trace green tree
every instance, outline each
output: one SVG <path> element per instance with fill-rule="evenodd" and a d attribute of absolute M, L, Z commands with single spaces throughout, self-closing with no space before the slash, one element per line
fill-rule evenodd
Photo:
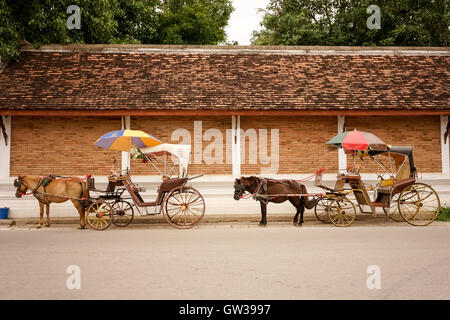
<path fill-rule="evenodd" d="M 384 45 L 409 46 L 448 46 L 450 42 L 450 0 L 299 0 L 271 0 L 261 24 L 262 30 L 254 31 L 252 40 L 253 44 L 266 45 L 345 45 L 349 46 Z M 371 5 L 377 5 L 381 11 L 381 29 L 368 30 L 366 22 L 370 15 L 366 10 Z"/>
<path fill-rule="evenodd" d="M 21 38 L 19 31 L 19 25 L 15 19 L 12 11 L 5 0 L 0 0 L 0 57 L 4 57 L 6 60 L 11 59 L 18 59 L 19 53 L 17 47 Z"/>
<path fill-rule="evenodd" d="M 224 28 L 227 24 L 233 8 L 230 0 L 76 0 L 0 0 L 0 55 L 4 60 L 18 59 L 19 55 L 18 44 L 22 41 L 27 41 L 37 46 L 52 43 L 62 44 L 77 43 L 106 43 L 185 44 L 215 44 L 226 40 Z M 77 4 L 81 10 L 81 29 L 68 29 L 66 23 L 69 15 L 66 11 L 71 4 Z"/>
<path fill-rule="evenodd" d="M 216 44 L 226 40 L 226 35 L 224 29 L 228 23 L 233 8 L 229 0 L 164 0 L 161 7 L 162 11 L 161 15 L 157 41 L 164 44 Z"/>
<path fill-rule="evenodd" d="M 153 43 L 157 37 L 159 18 L 158 8 L 159 2 L 158 0 L 119 0 L 116 12 L 115 19 L 118 22 L 116 38 L 114 42 L 122 43 L 126 42 L 133 43 Z"/>

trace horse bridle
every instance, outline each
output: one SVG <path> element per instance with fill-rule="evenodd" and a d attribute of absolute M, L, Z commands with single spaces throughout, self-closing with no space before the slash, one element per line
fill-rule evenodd
<path fill-rule="evenodd" d="M 24 194 L 20 189 L 23 184 L 27 189 L 28 190 L 29 188 L 24 182 L 22 177 L 19 176 L 16 180 L 15 178 L 13 185 L 17 188 L 16 195 L 20 195 L 20 196 Z"/>
<path fill-rule="evenodd" d="M 255 198 L 256 200 L 255 195 L 258 194 L 262 186 L 263 182 L 263 181 L 258 178 L 258 183 L 254 192 L 252 193 L 246 189 L 243 183 L 239 179 L 239 183 L 234 185 L 235 193 L 239 192 L 239 197 L 242 198 L 243 198 L 245 193 L 248 192 L 254 200 Z"/>
<path fill-rule="evenodd" d="M 23 182 L 23 177 L 21 177 L 19 176 L 18 178 L 14 180 L 14 187 L 19 188 L 23 185 L 26 187 L 31 190 L 27 184 L 25 184 L 24 180 Z"/>
<path fill-rule="evenodd" d="M 20 176 L 16 179 L 15 179 L 13 184 L 18 190 L 22 185 L 24 186 L 28 189 L 26 190 L 31 190 L 34 195 L 37 189 L 33 190 L 23 181 L 23 177 L 20 177 Z M 21 190 L 19 193 L 20 195 L 24 195 L 25 193 L 24 194 Z"/>
<path fill-rule="evenodd" d="M 16 179 L 15 178 L 13 185 L 14 183 L 14 187 L 19 188 L 23 183 L 23 181 L 21 177 L 20 177 Z"/>
<path fill-rule="evenodd" d="M 234 185 L 235 193 L 235 194 L 239 192 L 239 196 L 242 196 L 246 193 L 244 192 L 247 192 L 244 185 L 243 185 L 241 181 L 240 183 Z"/>

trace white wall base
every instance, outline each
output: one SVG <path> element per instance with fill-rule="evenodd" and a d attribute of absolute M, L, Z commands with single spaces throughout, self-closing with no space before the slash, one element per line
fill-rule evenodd
<path fill-rule="evenodd" d="M 241 199 L 239 202 L 233 199 L 233 188 L 234 180 L 232 176 L 214 176 L 206 176 L 190 181 L 193 187 L 199 190 L 205 199 L 207 215 L 230 214 L 260 214 L 260 209 L 259 204 L 252 199 Z M 39 208 L 37 200 L 33 196 L 29 196 L 19 199 L 15 198 L 15 189 L 13 186 L 13 177 L 5 179 L 0 179 L 0 207 L 10 207 L 10 218 L 39 217 Z M 441 205 L 450 205 L 450 175 L 438 174 L 423 174 L 420 181 L 430 184 L 439 194 L 441 201 Z M 153 200 L 156 196 L 157 187 L 161 181 L 159 177 L 134 176 L 132 181 L 146 188 L 146 192 L 142 193 L 143 198 L 149 201 Z M 77 217 L 78 213 L 70 201 L 62 204 L 55 204 L 51 205 L 51 217 Z M 295 208 L 288 202 L 281 204 L 270 204 L 268 213 L 274 213 L 295 214 Z M 333 187 L 336 178 L 335 174 L 324 174 L 323 183 Z M 286 179 L 302 179 L 310 174 L 304 174 L 302 175 L 285 175 L 273 176 L 273 178 Z M 96 177 L 96 187 L 100 189 L 106 188 L 107 177 Z M 305 183 L 309 193 L 319 193 L 323 191 L 313 186 L 313 181 Z M 363 175 L 364 182 L 374 185 L 376 184 L 376 177 L 373 175 Z"/>

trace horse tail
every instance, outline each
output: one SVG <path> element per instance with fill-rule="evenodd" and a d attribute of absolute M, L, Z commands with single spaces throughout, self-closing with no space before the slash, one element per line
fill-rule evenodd
<path fill-rule="evenodd" d="M 310 201 L 308 196 L 301 196 L 302 201 L 306 209 L 310 209 L 314 208 L 318 201 L 319 200 L 313 197 Z M 301 185 L 301 193 L 303 194 L 307 194 L 307 192 L 306 185 L 305 187 L 302 183 Z"/>

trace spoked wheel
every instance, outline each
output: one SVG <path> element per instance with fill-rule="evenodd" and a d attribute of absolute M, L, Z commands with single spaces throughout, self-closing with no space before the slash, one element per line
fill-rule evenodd
<path fill-rule="evenodd" d="M 314 213 L 317 219 L 320 221 L 324 223 L 330 223 L 330 221 L 328 215 L 328 211 L 327 209 L 329 206 L 333 201 L 334 200 L 327 197 L 321 197 L 316 204 L 314 208 Z"/>
<path fill-rule="evenodd" d="M 343 198 L 338 198 L 334 200 L 329 204 L 328 209 L 328 218 L 333 225 L 340 227 L 344 227 L 348 226 L 353 223 L 356 217 L 356 209 L 354 204 L 346 197 L 341 197 Z"/>
<path fill-rule="evenodd" d="M 132 221 L 134 217 L 134 212 L 133 207 L 129 202 L 125 201 L 122 200 L 115 203 L 112 206 L 114 217 L 113 221 L 112 222 L 115 226 L 120 227 L 125 227 L 129 225 Z"/>
<path fill-rule="evenodd" d="M 112 209 L 111 205 L 104 201 L 97 201 L 89 206 L 87 210 L 87 214 L 86 218 L 88 223 L 90 227 L 96 230 L 104 230 L 108 228 L 111 224 L 113 220 Z"/>
<path fill-rule="evenodd" d="M 195 188 L 183 186 L 170 191 L 163 204 L 164 210 L 163 209 L 164 215 L 169 224 L 177 228 L 187 229 L 195 226 L 200 222 L 204 215 L 205 209 L 205 202 L 201 194 Z"/>
<path fill-rule="evenodd" d="M 415 183 L 402 191 L 399 198 L 398 207 L 401 215 L 405 221 L 412 225 L 419 226 L 425 226 L 433 222 L 438 216 L 440 209 L 440 201 L 438 196 L 434 189 L 429 185 L 421 183 Z"/>
<path fill-rule="evenodd" d="M 396 222 L 403 222 L 405 221 L 401 215 L 399 211 L 399 209 L 398 202 L 400 193 L 396 193 L 398 194 L 393 195 L 390 202 L 390 206 L 389 213 L 388 217 L 392 220 Z M 384 207 L 383 209 L 385 212 L 386 214 L 386 210 Z"/>

